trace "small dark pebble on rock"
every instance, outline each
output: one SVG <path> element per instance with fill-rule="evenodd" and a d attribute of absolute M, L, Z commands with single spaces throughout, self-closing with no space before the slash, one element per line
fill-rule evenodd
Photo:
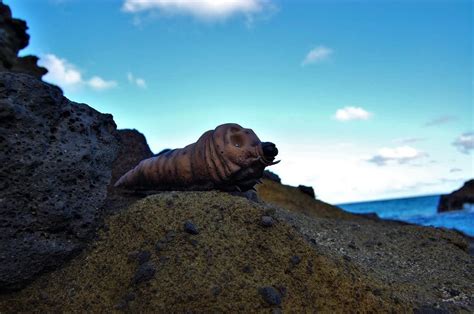
<path fill-rule="evenodd" d="M 197 240 L 193 239 L 192 238 L 189 242 L 193 247 L 197 247 L 199 243 Z"/>
<path fill-rule="evenodd" d="M 129 293 L 125 295 L 124 299 L 127 303 L 128 302 L 135 300 L 136 296 L 135 293 L 131 292 L 129 292 Z"/>
<path fill-rule="evenodd" d="M 219 287 L 216 286 L 212 288 L 211 291 L 212 295 L 214 296 L 218 296 L 222 291 L 223 290 Z"/>
<path fill-rule="evenodd" d="M 190 234 L 195 235 L 199 234 L 199 232 L 196 226 L 190 221 L 186 221 L 184 225 L 184 231 Z"/>
<path fill-rule="evenodd" d="M 376 296 L 381 296 L 382 294 L 382 290 L 377 288 L 373 290 L 373 294 Z"/>
<path fill-rule="evenodd" d="M 274 224 L 274 219 L 270 216 L 262 216 L 260 222 L 261 226 L 266 227 L 272 227 Z"/>
<path fill-rule="evenodd" d="M 242 271 L 245 273 L 252 273 L 253 271 L 252 267 L 248 265 L 247 265 L 243 267 Z"/>
<path fill-rule="evenodd" d="M 43 301 L 48 299 L 48 294 L 46 292 L 42 291 L 41 290 L 39 295 L 41 300 L 43 300 Z"/>
<path fill-rule="evenodd" d="M 281 303 L 281 296 L 279 291 L 274 288 L 270 286 L 266 286 L 259 289 L 259 292 L 262 297 L 267 304 L 272 305 L 280 305 Z"/>
<path fill-rule="evenodd" d="M 155 265 L 151 262 L 147 262 L 143 264 L 139 266 L 139 267 L 135 273 L 132 282 L 134 284 L 139 284 L 150 280 L 154 277 L 156 270 L 156 269 Z"/>
<path fill-rule="evenodd" d="M 296 255 L 295 255 L 291 257 L 290 261 L 293 266 L 294 266 L 298 265 L 301 261 L 301 257 Z"/>
<path fill-rule="evenodd" d="M 173 241 L 176 235 L 176 232 L 172 230 L 170 231 L 168 231 L 165 236 L 165 240 L 166 242 L 170 242 Z"/>
<path fill-rule="evenodd" d="M 163 264 L 167 263 L 170 259 L 169 257 L 165 256 L 160 256 L 159 261 L 162 265 Z"/>
<path fill-rule="evenodd" d="M 287 290 L 288 289 L 284 286 L 276 286 L 278 287 L 274 287 L 280 292 L 280 294 L 282 298 L 286 296 Z"/>
<path fill-rule="evenodd" d="M 132 251 L 128 253 L 128 262 L 132 262 L 136 260 L 139 253 L 139 251 Z"/>
<path fill-rule="evenodd" d="M 160 240 L 161 241 L 158 241 L 155 245 L 155 250 L 158 252 L 163 251 L 166 247 L 166 243 Z"/>
<path fill-rule="evenodd" d="M 146 251 L 140 251 L 137 256 L 137 260 L 140 265 L 145 263 L 149 261 L 151 257 L 151 253 L 150 252 L 145 250 Z"/>
<path fill-rule="evenodd" d="M 357 247 L 353 241 L 351 241 L 348 245 L 349 248 L 353 249 L 357 249 Z"/>
<path fill-rule="evenodd" d="M 123 300 L 121 301 L 113 307 L 117 310 L 125 310 L 127 308 L 128 304 L 125 300 Z"/>

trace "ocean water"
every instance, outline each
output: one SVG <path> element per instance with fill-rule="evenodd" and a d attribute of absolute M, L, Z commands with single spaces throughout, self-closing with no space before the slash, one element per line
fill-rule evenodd
<path fill-rule="evenodd" d="M 349 212 L 356 213 L 376 213 L 380 218 L 403 221 L 420 225 L 449 228 L 458 230 L 470 236 L 474 236 L 474 204 L 466 205 L 463 210 L 440 213 L 437 213 L 437 207 L 440 195 L 425 196 L 385 200 L 365 202 L 340 204 L 338 206 Z"/>

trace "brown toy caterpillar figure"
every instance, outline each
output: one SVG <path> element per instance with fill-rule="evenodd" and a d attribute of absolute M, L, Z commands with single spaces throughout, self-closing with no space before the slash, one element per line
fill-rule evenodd
<path fill-rule="evenodd" d="M 171 150 L 140 162 L 136 167 L 125 174 L 115 183 L 115 187 L 138 190 L 148 189 L 153 190 L 205 190 L 218 189 L 226 191 L 246 191 L 253 188 L 262 176 L 265 167 L 279 163 L 273 161 L 278 152 L 276 146 L 270 142 L 261 142 L 255 133 L 250 129 L 246 129 L 237 124 L 224 124 L 204 133 L 197 142 L 180 149 Z"/>

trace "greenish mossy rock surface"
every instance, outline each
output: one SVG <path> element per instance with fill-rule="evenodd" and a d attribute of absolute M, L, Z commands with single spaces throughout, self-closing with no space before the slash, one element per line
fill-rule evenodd
<path fill-rule="evenodd" d="M 220 192 L 169 192 L 147 197 L 121 213 L 109 218 L 97 241 L 87 250 L 63 268 L 41 277 L 31 285 L 17 293 L 0 296 L 0 309 L 4 312 L 32 311 L 47 312 L 99 312 L 122 311 L 140 312 L 189 311 L 197 312 L 218 311 L 269 311 L 274 310 L 344 312 L 406 311 L 411 309 L 411 305 L 399 301 L 394 295 L 391 287 L 363 272 L 353 264 L 342 258 L 327 257 L 318 253 L 301 235 L 283 221 L 278 220 L 270 227 L 261 226 L 261 217 L 275 214 L 266 207 L 243 198 Z M 193 224 L 199 233 L 185 231 L 186 222 Z"/>

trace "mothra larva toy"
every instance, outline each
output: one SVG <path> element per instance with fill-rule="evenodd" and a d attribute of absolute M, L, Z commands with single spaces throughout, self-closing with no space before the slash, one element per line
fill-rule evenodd
<path fill-rule="evenodd" d="M 227 191 L 246 191 L 253 188 L 255 184 L 259 182 L 265 167 L 279 163 L 273 161 L 278 153 L 276 146 L 270 142 L 261 142 L 253 130 L 244 128 L 237 124 L 228 123 L 219 126 L 214 130 L 210 130 L 206 132 L 194 143 L 180 149 L 171 150 L 140 162 L 136 167 L 125 174 L 115 183 L 115 187 L 137 190 L 205 190 L 217 189 Z"/>

